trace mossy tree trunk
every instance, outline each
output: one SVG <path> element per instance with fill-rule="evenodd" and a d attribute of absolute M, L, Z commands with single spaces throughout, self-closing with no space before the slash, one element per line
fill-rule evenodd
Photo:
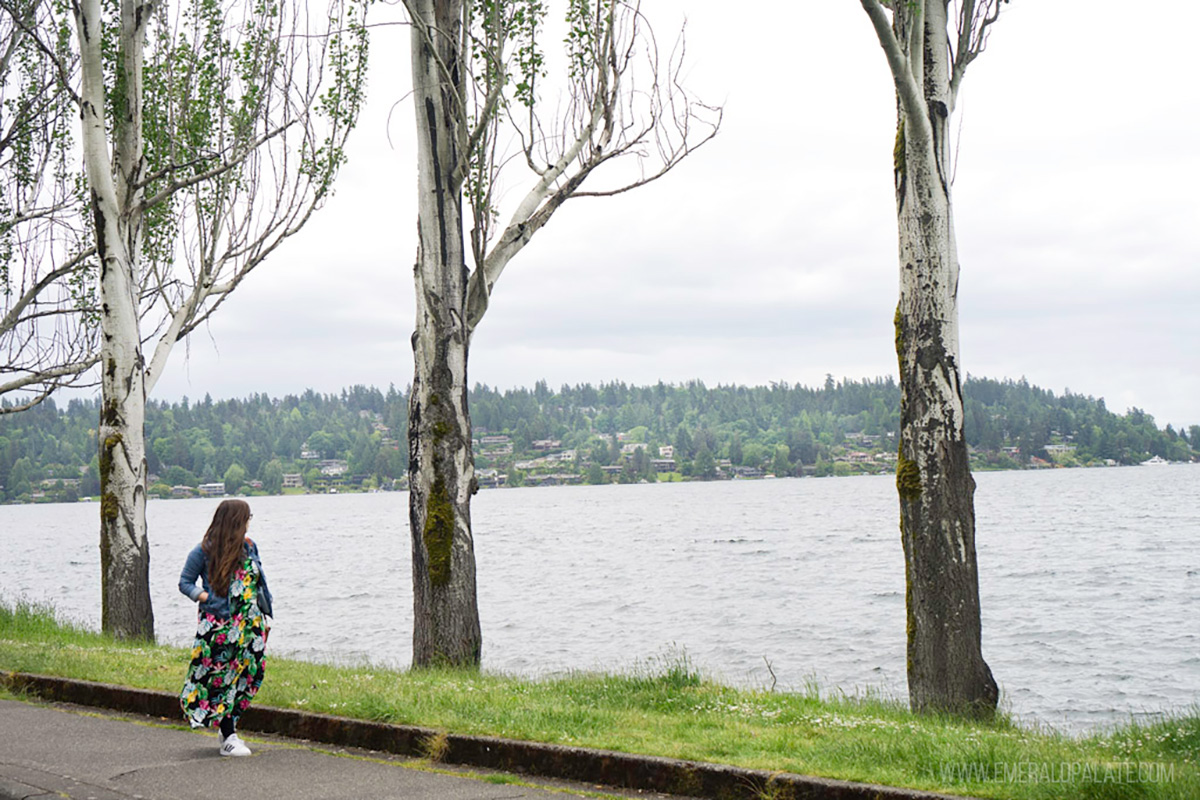
<path fill-rule="evenodd" d="M 97 0 L 80 0 L 73 6 L 81 58 L 81 117 L 84 160 L 90 189 L 100 270 L 102 402 L 98 432 L 101 496 L 102 629 L 120 638 L 154 639 L 154 623 L 149 587 L 149 551 L 145 521 L 146 465 L 144 438 L 145 384 L 138 316 L 138 268 L 143 244 L 142 187 L 145 170 L 142 134 L 142 50 L 151 6 L 132 0 L 121 1 L 118 65 L 121 95 L 115 99 L 114 138 L 111 160 L 105 117 L 106 104 L 101 33 L 101 3 Z"/>
<path fill-rule="evenodd" d="M 461 0 L 425 0 L 410 3 L 410 12 L 423 23 L 413 26 L 412 57 L 418 140 L 419 244 L 414 272 L 416 295 L 416 330 L 413 335 L 414 373 L 409 416 L 409 505 L 414 597 L 413 666 L 478 666 L 481 652 L 481 633 L 476 595 L 475 563 L 470 518 L 470 498 L 475 490 L 466 373 L 470 333 L 466 323 L 468 273 L 463 241 L 462 184 L 459 145 L 462 125 Z"/>
<path fill-rule="evenodd" d="M 939 711 L 986 716 L 995 712 L 999 689 L 982 655 L 980 607 L 975 539 L 974 490 L 964 433 L 957 303 L 959 271 L 951 202 L 951 155 L 947 133 L 958 85 L 967 62 L 982 49 L 987 26 L 996 16 L 983 4 L 959 21 L 969 29 L 950 46 L 946 0 L 891 4 L 891 20 L 876 0 L 862 0 L 886 53 L 897 89 L 899 116 L 894 156 L 899 240 L 900 296 L 895 322 L 901 389 L 901 436 L 897 480 L 906 571 L 907 669 L 910 703 L 914 711 Z M 983 26 L 972 36 L 970 25 Z"/>

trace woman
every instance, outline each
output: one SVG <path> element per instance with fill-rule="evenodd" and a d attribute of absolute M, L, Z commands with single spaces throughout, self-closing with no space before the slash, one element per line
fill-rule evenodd
<path fill-rule="evenodd" d="M 255 543 L 245 535 L 252 515 L 246 502 L 239 499 L 222 500 L 201 543 L 189 553 L 179 581 L 180 591 L 199 604 L 198 628 L 187 678 L 179 699 L 185 715 L 193 729 L 206 726 L 219 728 L 219 751 L 222 756 L 249 756 L 250 750 L 236 733 L 236 723 L 261 685 L 265 660 L 265 645 L 269 627 L 265 618 L 272 614 L 271 597 Z M 202 586 L 195 585 L 199 576 Z"/>

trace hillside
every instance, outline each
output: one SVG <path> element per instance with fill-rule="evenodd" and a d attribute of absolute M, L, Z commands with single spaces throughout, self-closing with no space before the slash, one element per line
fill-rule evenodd
<path fill-rule="evenodd" d="M 632 386 L 619 382 L 550 388 L 542 381 L 532 388 L 501 391 L 478 385 L 470 392 L 477 468 L 481 486 L 800 475 L 843 475 L 891 471 L 895 458 L 900 389 L 892 379 L 834 381 L 831 376 L 821 388 L 787 385 L 706 387 L 702 382 Z M 393 487 L 407 469 L 407 400 L 405 392 L 356 386 L 332 396 L 309 391 L 276 399 L 261 394 L 239 399 L 148 403 L 146 429 L 151 493 L 164 496 L 230 492 L 343 491 Z M 1172 461 L 1200 459 L 1200 424 L 1181 431 L 1157 427 L 1152 416 L 1137 408 L 1116 415 L 1099 399 L 1071 393 L 1059 395 L 1021 381 L 971 378 L 966 383 L 966 431 L 975 469 L 1136 464 L 1155 456 Z M 0 415 L 0 497 L 6 502 L 69 500 L 99 494 L 95 434 L 98 401 L 71 400 L 64 409 L 50 401 L 23 413 Z"/>

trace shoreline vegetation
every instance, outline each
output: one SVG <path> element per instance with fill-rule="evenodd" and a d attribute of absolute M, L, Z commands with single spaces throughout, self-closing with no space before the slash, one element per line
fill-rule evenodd
<path fill-rule="evenodd" d="M 1132 722 L 1096 733 L 1073 737 L 1045 727 L 1024 727 L 1002 713 L 987 724 L 939 716 L 912 715 L 902 702 L 872 694 L 820 693 L 814 685 L 798 691 L 735 689 L 706 679 L 684 652 L 662 657 L 626 674 L 579 673 L 532 680 L 478 671 L 391 669 L 364 664 L 340 666 L 269 656 L 266 681 L 255 703 L 392 723 L 418 725 L 454 733 L 485 735 L 662 756 L 981 797 L 1038 800 L 1052 798 L 1180 800 L 1200 796 L 1200 708 L 1170 713 L 1157 722 Z M 173 692 L 178 691 L 189 655 L 187 649 L 115 640 L 58 618 L 47 608 L 0 602 L 0 669 L 43 674 Z"/>
<path fill-rule="evenodd" d="M 168 495 L 148 495 L 149 501 L 239 497 L 249 498 L 277 496 L 291 497 L 328 494 L 370 494 L 382 492 L 407 492 L 407 484 L 402 479 L 393 487 L 347 487 L 331 486 L 313 489 L 303 487 L 285 489 L 277 494 L 253 489 L 232 494 L 212 490 L 206 493 L 194 492 L 175 493 Z M 562 480 L 571 476 L 553 475 L 554 480 L 544 480 L 518 484 L 490 483 L 482 484 L 480 488 L 530 488 L 571 485 L 593 485 L 584 480 Z M 74 496 L 69 498 L 48 494 L 34 499 L 0 502 L 1 505 L 76 503 L 99 503 L 99 496 Z M 642 480 L 638 483 L 681 483 L 702 480 L 698 478 L 686 478 L 677 473 L 659 473 L 655 481 Z M 717 478 L 711 480 L 775 480 L 778 476 L 768 473 L 760 476 Z M 894 474 L 894 470 L 872 473 L 862 472 L 821 477 L 857 477 L 865 475 Z M 1025 469 L 1031 468 L 1014 467 L 1010 468 L 972 469 L 973 472 L 994 472 Z M 1184 465 L 1192 462 L 1153 462 L 1149 465 Z M 1101 465 L 1076 465 L 1071 468 L 1095 468 Z M 1064 468 L 1063 465 L 1052 465 L 1056 468 Z M 610 481 L 605 483 L 624 483 L 619 481 Z"/>
<path fill-rule="evenodd" d="M 543 380 L 532 389 L 497 390 L 478 384 L 470 393 L 476 479 L 480 487 L 628 483 L 894 473 L 899 421 L 899 388 L 891 378 L 834 381 L 831 375 L 820 388 L 789 385 L 708 387 L 697 381 L 679 385 L 630 386 L 620 382 L 550 389 Z M 148 403 L 145 427 L 151 498 L 363 492 L 406 488 L 408 393 L 357 386 L 333 396 L 307 392 L 278 399 L 259 394 L 243 399 Z M 1061 395 L 1022 382 L 969 378 L 965 383 L 965 426 L 973 470 L 1103 466 L 1200 461 L 1200 425 L 1159 428 L 1152 416 L 1135 407 L 1120 416 L 1109 411 L 1102 400 L 1067 392 Z M 62 409 L 51 400 L 20 414 L 0 415 L 0 502 L 71 502 L 100 493 L 96 434 L 99 401 L 72 400 Z"/>

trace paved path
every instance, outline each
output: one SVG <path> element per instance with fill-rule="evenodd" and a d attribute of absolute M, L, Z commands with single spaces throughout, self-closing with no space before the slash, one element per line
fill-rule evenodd
<path fill-rule="evenodd" d="M 84 800 L 210 800 L 214 798 L 254 798 L 258 800 L 383 800 L 387 798 L 457 800 L 564 800 L 600 794 L 600 787 L 544 781 L 511 783 L 515 778 L 503 774 L 457 770 L 431 771 L 427 762 L 370 752 L 312 745 L 305 742 L 251 734 L 243 737 L 254 753 L 246 758 L 220 758 L 215 734 L 195 732 L 154 719 L 59 704 L 52 705 L 0 700 L 0 800 L 61 797 Z M 603 797 L 637 797 L 637 793 L 616 793 L 609 789 Z"/>

